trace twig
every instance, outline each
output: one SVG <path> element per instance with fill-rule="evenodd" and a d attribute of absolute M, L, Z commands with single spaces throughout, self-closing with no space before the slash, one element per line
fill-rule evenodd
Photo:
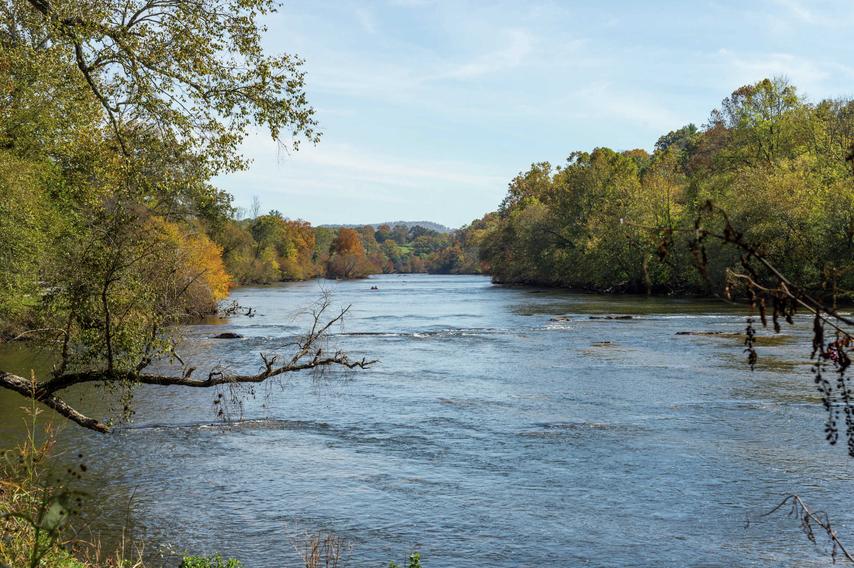
<path fill-rule="evenodd" d="M 826 512 L 813 512 L 797 494 L 792 494 L 787 496 L 771 510 L 758 517 L 765 517 L 770 516 L 787 505 L 792 505 L 788 515 L 798 517 L 802 529 L 809 540 L 815 544 L 816 538 L 813 524 L 817 525 L 826 535 L 833 545 L 831 555 L 834 563 L 839 552 L 850 562 L 854 563 L 854 557 L 848 551 L 831 525 L 830 519 Z"/>

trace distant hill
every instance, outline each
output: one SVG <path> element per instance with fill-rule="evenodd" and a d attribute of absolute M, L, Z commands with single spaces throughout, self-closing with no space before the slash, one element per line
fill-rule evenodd
<path fill-rule="evenodd" d="M 449 233 L 455 230 L 437 223 L 428 221 L 393 221 L 389 222 L 372 223 L 354 224 L 330 224 L 318 225 L 322 227 L 335 228 L 354 228 L 369 225 L 376 228 L 382 225 L 387 225 L 391 227 L 402 225 L 406 226 L 408 229 L 413 227 L 418 226 L 441 233 Z"/>

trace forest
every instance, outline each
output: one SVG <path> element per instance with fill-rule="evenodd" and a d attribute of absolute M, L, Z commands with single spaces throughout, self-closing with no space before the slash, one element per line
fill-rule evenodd
<path fill-rule="evenodd" d="M 257 1 L 233 6 L 244 20 L 233 20 L 205 3 L 196 8 L 170 3 L 159 13 L 157 3 L 140 3 L 137 15 L 94 5 L 79 15 L 73 3 L 11 2 L 0 7 L 0 86 L 0 266 L 0 335 L 13 338 L 25 331 L 32 340 L 46 331 L 68 349 L 99 336 L 100 346 L 82 356 L 82 360 L 144 343 L 146 333 L 156 335 L 161 325 L 212 313 L 233 286 L 319 277 L 360 278 L 376 272 L 479 271 L 476 248 L 464 239 L 420 227 L 315 228 L 274 211 L 241 220 L 230 195 L 210 183 L 214 174 L 244 169 L 247 163 L 235 150 L 248 124 L 263 124 L 276 138 L 282 130 L 292 133 L 294 150 L 301 142 L 318 142 L 312 108 L 305 101 L 299 58 L 291 55 L 267 56 L 261 51 L 255 18 L 275 9 L 275 2 Z M 232 60 L 250 63 L 254 71 L 242 74 L 232 71 L 228 58 L 200 69 L 198 62 L 212 53 L 206 41 L 235 43 Z M 196 30 L 195 35 L 183 33 L 182 17 Z M 165 48 L 166 44 L 182 50 L 177 58 Z"/>
<path fill-rule="evenodd" d="M 744 227 L 744 241 L 760 244 L 759 252 L 785 273 L 811 288 L 850 290 L 854 281 L 854 200 L 849 153 L 854 142 L 854 102 L 843 99 L 809 102 L 787 81 L 778 77 L 738 88 L 715 109 L 702 127 L 690 124 L 659 137 L 652 152 L 641 149 L 619 151 L 604 147 L 571 152 L 565 164 L 536 163 L 513 179 L 499 209 L 448 235 L 417 227 L 364 226 L 354 229 L 311 228 L 306 222 L 286 220 L 276 212 L 241 221 L 231 220 L 213 237 L 222 248 L 226 269 L 238 283 L 263 283 L 320 276 L 350 278 L 389 272 L 489 273 L 497 283 L 546 285 L 613 293 L 704 294 L 726 287 L 726 269 L 738 266 L 740 252 L 716 243 L 706 253 L 709 260 L 702 275 L 691 247 L 693 225 L 710 203 L 726 212 L 732 227 Z"/>
<path fill-rule="evenodd" d="M 742 251 L 711 242 L 704 253 L 703 270 L 697 270 L 694 226 L 711 204 L 728 215 L 730 225 L 741 232 L 740 239 L 757 245 L 757 251 L 790 278 L 811 289 L 851 290 L 854 283 L 854 193 L 851 158 L 854 141 L 854 101 L 828 100 L 812 103 L 799 96 L 795 86 L 778 77 L 739 87 L 713 111 L 702 128 L 690 124 L 659 137 L 651 154 L 643 149 L 617 151 L 607 148 L 572 152 L 563 166 L 539 162 L 514 178 L 497 212 L 484 218 L 490 227 L 479 241 L 480 256 L 496 282 L 560 286 L 604 292 L 708 293 L 726 288 L 727 269 L 740 266 Z M 709 226 L 721 228 L 720 218 Z"/>
<path fill-rule="evenodd" d="M 305 221 L 286 219 L 278 210 L 243 220 L 230 219 L 213 237 L 221 248 L 225 268 L 235 284 L 268 284 L 272 282 L 302 280 L 317 277 L 340 279 L 362 278 L 372 274 L 391 273 L 480 273 L 482 269 L 478 254 L 476 229 L 443 233 L 418 225 L 367 225 L 355 227 L 313 227 Z"/>

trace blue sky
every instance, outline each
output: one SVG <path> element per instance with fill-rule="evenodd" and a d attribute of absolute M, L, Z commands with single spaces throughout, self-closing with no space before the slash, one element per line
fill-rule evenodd
<path fill-rule="evenodd" d="M 704 123 L 713 107 L 738 86 L 769 76 L 786 76 L 810 99 L 854 96 L 854 0 L 660 1 L 486 2 L 412 0 L 350 1 L 291 0 L 264 22 L 270 28 L 265 41 L 270 52 L 294 52 L 306 58 L 307 90 L 324 134 L 318 146 L 302 145 L 298 152 L 285 153 L 263 132 L 253 133 L 242 149 L 253 161 L 250 170 L 217 178 L 218 185 L 234 194 L 236 205 L 246 207 L 257 194 L 265 211 L 271 209 L 315 223 L 367 223 L 391 220 L 433 220 L 456 228 L 497 207 L 511 178 L 537 160 L 562 163 L 571 151 L 607 146 L 617 149 L 652 148 L 658 136 L 689 122 Z"/>

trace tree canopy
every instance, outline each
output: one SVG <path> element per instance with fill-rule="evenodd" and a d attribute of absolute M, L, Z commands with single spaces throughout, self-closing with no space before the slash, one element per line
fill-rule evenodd
<path fill-rule="evenodd" d="M 781 79 L 765 80 L 737 89 L 715 109 L 702 129 L 691 124 L 660 137 L 651 155 L 642 150 L 617 151 L 606 148 L 571 153 L 564 166 L 538 163 L 512 181 L 498 212 L 498 222 L 482 240 L 481 255 L 496 281 L 537 283 L 603 291 L 702 292 L 723 288 L 727 269 L 740 265 L 740 252 L 709 243 L 708 281 L 696 271 L 689 245 L 695 220 L 709 201 L 728 213 L 732 226 L 744 232 L 745 241 L 757 244 L 763 254 L 793 280 L 840 293 L 854 288 L 854 177 L 846 160 L 854 143 L 854 101 L 830 99 L 813 104 L 799 96 L 794 86 Z"/>
<path fill-rule="evenodd" d="M 145 383 L 203 386 L 263 380 L 286 372 L 332 364 L 354 366 L 342 352 L 319 358 L 312 355 L 328 325 L 320 321 L 300 342 L 295 356 L 265 358 L 260 374 L 236 375 L 210 369 L 207 379 L 193 379 L 192 370 L 179 369 L 175 377 L 147 374 L 148 365 L 162 356 L 176 356 L 172 325 L 212 311 L 233 284 L 229 263 L 249 262 L 250 270 L 265 270 L 266 262 L 278 273 L 303 278 L 297 267 L 314 249 L 313 235 L 302 224 L 285 222 L 280 216 L 257 220 L 252 232 L 260 241 L 254 244 L 230 228 L 231 197 L 211 184 L 211 176 L 248 165 L 237 149 L 251 126 L 267 129 L 274 138 L 296 149 L 300 140 L 318 140 L 314 112 L 305 98 L 302 60 L 291 54 L 268 55 L 260 46 L 264 30 L 258 19 L 277 8 L 272 0 L 103 0 L 80 2 L 61 0 L 11 0 L 0 5 L 0 255 L 0 318 L 3 335 L 42 341 L 57 362 L 50 377 L 37 384 L 0 369 L 0 386 L 34 398 L 84 426 L 105 431 L 107 424 L 86 417 L 59 397 L 63 390 L 76 384 L 98 381 L 120 392 L 120 412 L 128 416 L 134 385 Z"/>

